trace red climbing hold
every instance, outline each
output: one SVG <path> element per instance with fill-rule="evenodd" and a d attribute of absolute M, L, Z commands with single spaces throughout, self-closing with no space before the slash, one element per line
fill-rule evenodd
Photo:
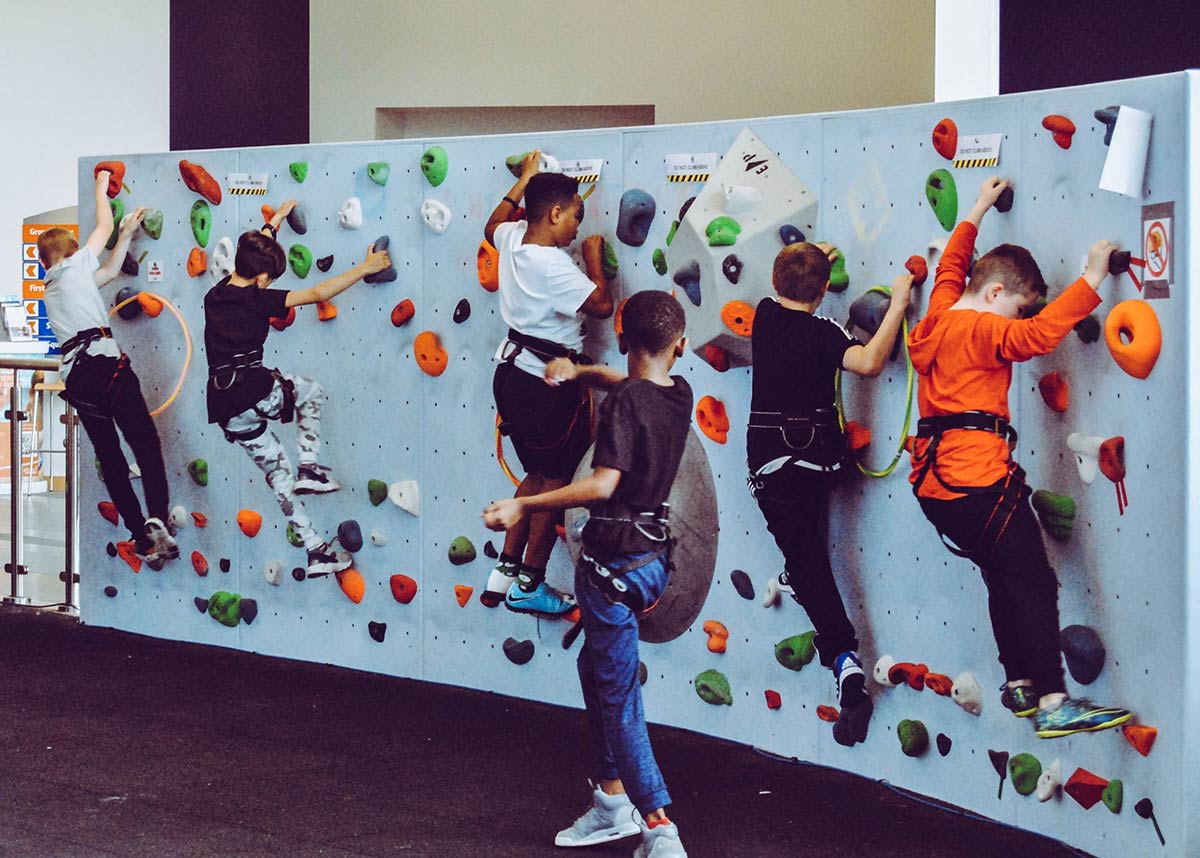
<path fill-rule="evenodd" d="M 1140 754 L 1145 757 L 1149 755 L 1156 740 L 1158 731 L 1156 727 L 1140 724 L 1127 724 L 1122 729 L 1123 734 L 1132 747 Z"/>
<path fill-rule="evenodd" d="M 102 517 L 113 525 L 117 525 L 119 521 L 119 515 L 117 510 L 115 504 L 110 501 L 102 501 L 98 503 L 98 510 Z"/>
<path fill-rule="evenodd" d="M 270 224 L 276 213 L 276 211 L 270 204 L 263 203 L 260 210 L 263 218 L 264 224 Z"/>
<path fill-rule="evenodd" d="M 93 175 L 94 179 L 102 170 L 110 172 L 106 193 L 109 198 L 116 198 L 121 191 L 126 169 L 125 163 L 119 161 L 102 161 L 95 165 Z"/>
<path fill-rule="evenodd" d="M 1047 406 L 1055 412 L 1064 413 L 1069 407 L 1069 384 L 1061 377 L 1057 371 L 1053 371 L 1042 376 L 1038 383 L 1040 393 Z"/>
<path fill-rule="evenodd" d="M 865 426 L 855 421 L 847 421 L 845 428 L 845 435 L 848 448 L 851 452 L 856 452 L 865 448 L 870 445 L 872 439 L 871 430 Z"/>
<path fill-rule="evenodd" d="M 1093 774 L 1082 768 L 1077 768 L 1068 780 L 1064 788 L 1065 792 L 1070 795 L 1085 809 L 1089 809 L 1101 800 L 1103 791 L 1108 785 L 1108 781 Z"/>
<path fill-rule="evenodd" d="M 730 424 L 724 405 L 721 401 L 711 396 L 703 396 L 696 406 L 696 418 L 701 431 L 710 439 L 717 443 L 722 444 L 726 443 Z"/>
<path fill-rule="evenodd" d="M 951 696 L 954 682 L 947 676 L 942 674 L 929 672 L 924 677 L 924 685 L 938 695 L 947 697 Z"/>
<path fill-rule="evenodd" d="M 139 572 L 142 565 L 142 559 L 137 555 L 135 543 L 131 540 L 117 542 L 116 546 L 117 552 L 119 557 L 126 562 L 135 573 Z"/>
<path fill-rule="evenodd" d="M 905 683 L 915 690 L 923 690 L 928 669 L 927 665 L 901 662 L 892 665 L 888 672 L 888 679 L 894 685 Z"/>
<path fill-rule="evenodd" d="M 840 712 L 834 707 L 826 705 L 818 705 L 817 710 L 817 715 L 820 720 L 830 723 L 836 723 L 839 719 Z"/>
<path fill-rule="evenodd" d="M 913 277 L 913 287 L 920 287 L 926 280 L 928 276 L 928 266 L 925 258 L 919 255 L 913 255 L 908 258 L 905 263 L 905 267 Z"/>
<path fill-rule="evenodd" d="M 473 587 L 468 585 L 455 585 L 454 588 L 456 599 L 461 607 L 465 608 L 470 600 L 473 593 Z"/>
<path fill-rule="evenodd" d="M 391 575 L 389 582 L 392 594 L 396 601 L 405 604 L 411 603 L 417 593 L 418 587 L 417 582 L 412 578 L 406 575 L 400 574 Z"/>
<path fill-rule="evenodd" d="M 486 291 L 495 293 L 498 289 L 498 279 L 499 257 L 497 249 L 485 239 L 480 245 L 477 254 L 477 262 L 478 276 L 480 284 Z"/>
<path fill-rule="evenodd" d="M 772 710 L 776 710 L 781 708 L 782 703 L 780 694 L 776 691 L 769 689 L 764 691 L 767 707 Z"/>
<path fill-rule="evenodd" d="M 200 551 L 194 550 L 191 555 L 191 560 L 194 571 L 200 576 L 203 577 L 207 575 L 209 568 L 208 561 Z"/>
<path fill-rule="evenodd" d="M 1124 480 L 1126 474 L 1124 448 L 1125 440 L 1123 436 L 1114 436 L 1101 443 L 1098 457 L 1099 467 L 1102 473 L 1110 480 L 1118 483 Z"/>
<path fill-rule="evenodd" d="M 728 352 L 723 348 L 714 344 L 707 344 L 704 348 L 704 360 L 718 372 L 726 372 L 729 368 L 729 359 Z"/>
<path fill-rule="evenodd" d="M 186 267 L 187 272 L 190 277 L 196 277 L 204 273 L 207 269 L 208 260 L 206 252 L 198 247 L 194 247 L 190 252 L 187 260 Z"/>
<path fill-rule="evenodd" d="M 180 172 L 186 186 L 191 190 L 202 195 L 214 204 L 220 204 L 222 197 L 222 193 L 220 185 L 208 172 L 203 166 L 182 159 L 179 163 Z"/>
<path fill-rule="evenodd" d="M 391 311 L 391 323 L 396 327 L 400 327 L 406 324 L 415 316 L 415 306 L 412 300 L 406 298 L 398 303 Z"/>
<path fill-rule="evenodd" d="M 294 323 L 296 318 L 296 307 L 290 307 L 285 317 L 271 317 L 269 321 L 272 327 L 277 331 L 283 332 Z"/>
<path fill-rule="evenodd" d="M 1067 117 L 1055 113 L 1044 117 L 1041 125 L 1047 130 L 1052 132 L 1053 139 L 1057 145 L 1064 149 L 1070 149 L 1073 135 L 1076 130 L 1075 124 Z"/>
<path fill-rule="evenodd" d="M 944 159 L 953 160 L 957 150 L 958 134 L 956 124 L 952 119 L 944 118 L 934 128 L 932 134 L 932 141 L 935 149 Z"/>
<path fill-rule="evenodd" d="M 207 527 L 207 519 L 205 515 L 199 512 L 192 512 L 191 515 L 193 519 L 195 526 L 199 528 Z"/>

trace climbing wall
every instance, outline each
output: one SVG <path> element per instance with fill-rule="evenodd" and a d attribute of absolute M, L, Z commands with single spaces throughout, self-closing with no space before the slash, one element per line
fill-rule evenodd
<path fill-rule="evenodd" d="M 718 283 L 723 247 L 702 275 L 699 306 L 676 283 L 680 251 L 667 243 L 682 206 L 695 195 L 719 209 L 719 182 L 687 181 L 680 159 L 713 164 L 751 134 L 806 192 L 806 237 L 836 243 L 846 258 L 849 287 L 827 297 L 820 314 L 844 322 L 852 301 L 873 285 L 890 284 L 914 254 L 934 265 L 947 235 L 926 198 L 926 178 L 936 168 L 950 171 L 965 215 L 984 179 L 995 171 L 1014 180 L 1015 202 L 1009 213 L 989 212 L 977 244 L 1020 243 L 1035 253 L 1053 296 L 1078 275 L 1089 244 L 1106 237 L 1143 258 L 1143 205 L 1174 203 L 1171 296 L 1150 301 L 1163 330 L 1162 353 L 1148 379 L 1135 379 L 1117 367 L 1105 344 L 1070 335 L 1056 352 L 1015 369 L 1010 401 L 1031 486 L 1074 498 L 1076 512 L 1067 541 L 1045 540 L 1061 581 L 1061 622 L 1095 628 L 1108 652 L 1099 678 L 1072 691 L 1134 709 L 1159 737 L 1145 758 L 1118 731 L 1046 742 L 999 706 L 1001 680 L 979 572 L 943 550 L 908 489 L 905 464 L 882 480 L 849 472 L 834 495 L 829 533 L 834 564 L 869 668 L 883 655 L 956 679 L 968 671 L 984 689 L 978 716 L 933 691 L 869 683 L 876 707 L 868 742 L 849 749 L 836 744 L 817 707 L 836 705 L 832 680 L 814 661 L 796 673 L 775 661 L 776 643 L 812 628 L 802 609 L 790 602 L 765 610 L 758 600 L 782 561 L 745 486 L 744 428 L 749 409 L 750 369 L 741 365 L 718 372 L 698 343 L 676 366 L 697 393 L 722 403 L 731 425 L 725 444 L 701 437 L 720 513 L 714 577 L 696 623 L 669 643 L 643 645 L 649 718 L 877 778 L 1104 855 L 1189 855 L 1200 849 L 1186 798 L 1196 750 L 1187 743 L 1190 662 L 1186 656 L 1198 606 L 1189 611 L 1188 492 L 1187 332 L 1189 87 L 1196 83 L 1184 74 L 980 101 L 850 113 L 607 131 L 125 156 L 125 205 L 162 209 L 165 225 L 158 241 L 140 232 L 131 251 L 142 269 L 104 289 L 108 300 L 124 285 L 160 294 L 178 308 L 193 339 L 192 365 L 179 397 L 158 420 L 174 503 L 208 518 L 181 531 L 182 558 L 162 571 L 133 571 L 104 547 L 125 535 L 94 512 L 107 493 L 90 469 L 82 477 L 82 617 L 91 624 L 470 687 L 579 707 L 574 661 L 579 645 L 561 647 L 566 626 L 484 607 L 478 599 L 491 567 L 479 510 L 514 488 L 497 461 L 491 383 L 494 352 L 504 333 L 495 295 L 480 287 L 475 261 L 486 218 L 513 181 L 504 158 L 538 147 L 565 163 L 600 162 L 580 236 L 601 232 L 619 253 L 616 300 L 643 289 L 672 289 L 688 307 L 690 326 L 728 345 L 738 331 L 714 322 L 733 295 L 753 305 L 767 290 L 775 245 L 748 231 L 738 284 Z M 268 364 L 318 379 L 326 389 L 323 457 L 345 488 L 305 504 L 319 529 L 332 537 L 343 520 L 357 520 L 366 543 L 354 558 L 366 590 L 357 604 L 331 578 L 298 581 L 289 573 L 305 562 L 257 469 L 205 419 L 202 297 L 213 279 L 186 274 L 194 194 L 180 179 L 179 159 L 200 163 L 225 187 L 206 250 L 261 224 L 260 203 L 298 199 L 308 218 L 306 235 L 282 228 L 280 242 L 333 258 L 329 273 L 284 274 L 278 288 L 302 288 L 353 266 L 378 235 L 390 236 L 395 282 L 355 286 L 335 299 L 337 318 L 319 322 L 315 306 L 300 308 L 293 326 L 268 338 Z M 905 434 L 906 374 L 902 355 L 877 380 L 845 380 L 845 414 L 873 431 L 863 461 L 876 470 L 888 464 Z M 171 392 L 187 354 L 185 336 L 170 311 L 113 324 L 153 408 Z M 1131 198 L 1098 189 L 1107 150 L 1095 110 L 1121 103 L 1154 114 L 1143 192 Z M 992 762 L 1023 754 L 1061 764 L 1064 781 L 1078 768 L 1124 785 L 1120 814 L 1061 795 L 1043 804 L 1000 781 Z M 1069 433 L 1126 440 L 1128 506 L 1121 515 L 1110 480 L 1083 483 L 1066 439 Z M 998 167 L 956 167 L 935 149 L 930 133 L 943 118 L 954 119 L 961 139 L 1000 134 Z M 638 248 L 615 239 L 622 194 L 632 188 L 653 196 L 655 216 Z M 219 590 L 255 600 L 258 616 L 228 628 L 197 608 Z M 370 479 L 419 484 L 419 516 L 367 496 Z M 436 333 L 449 358 L 443 374 L 428 376 L 414 358 L 414 342 L 424 330 Z M 696 694 L 696 677 L 709 669 L 729 679 L 732 705 L 709 705 Z M 587 352 L 619 365 L 610 320 L 588 322 Z M 1132 278 L 1124 274 L 1104 281 L 1098 321 L 1120 300 L 1141 298 Z M 1039 393 L 1039 379 L 1054 370 L 1070 385 L 1066 412 L 1051 411 Z M 902 720 L 923 722 L 931 747 L 916 758 L 901 752 Z M 435 145 L 447 152 L 448 175 L 435 187 L 421 171 L 422 154 Z M 228 174 L 266 175 L 266 196 L 229 194 Z M 92 219 L 92 167 L 99 158 L 80 161 L 80 222 Z M 1050 113 L 1073 119 L 1077 131 L 1064 149 L 1041 124 Z M 571 587 L 568 551 L 557 548 L 549 572 L 553 585 Z M 450 209 L 449 227 L 437 233 L 421 217 L 430 199 Z M 717 620 L 730 632 L 725 653 L 710 652 L 704 622 Z M 340 227 L 337 213 L 351 196 L 361 202 L 362 228 Z M 533 659 L 519 666 L 504 655 L 505 640 L 532 642 Z M 235 522 L 242 508 L 262 513 L 262 530 L 247 538 Z M 392 597 L 392 576 L 413 578 L 418 592 L 407 604 Z M 391 311 L 404 298 L 416 307 L 412 320 L 393 327 Z M 451 543 L 469 539 L 476 559 L 451 563 Z M 735 569 L 748 574 L 754 598 L 743 598 L 731 583 Z M 189 477 L 189 462 L 207 460 L 207 487 Z M 932 282 L 914 292 L 912 322 L 922 313 Z M 684 219 L 680 248 L 706 233 Z M 1166 843 L 1159 842 L 1143 800 L 1149 797 Z M 786 206 L 762 185 L 774 219 Z M 367 170 L 381 161 L 390 167 L 382 185 Z M 208 574 L 193 571 L 191 552 L 203 554 Z M 274 561 L 284 568 L 278 585 L 264 575 Z M 307 164 L 302 183 L 288 168 Z M 162 281 L 146 279 L 156 261 Z M 280 433 L 293 449 L 294 427 Z"/>

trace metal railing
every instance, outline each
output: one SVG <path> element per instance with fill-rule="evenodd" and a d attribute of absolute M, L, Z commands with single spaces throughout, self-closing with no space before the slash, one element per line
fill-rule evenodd
<path fill-rule="evenodd" d="M 7 604 L 30 605 L 31 601 L 24 593 L 24 577 L 29 572 L 24 564 L 23 504 L 21 494 L 21 480 L 23 469 L 22 422 L 29 418 L 19 407 L 21 390 L 18 377 L 14 372 L 8 409 L 3 414 L 10 427 L 11 495 L 11 557 L 4 569 L 10 576 L 10 593 L 0 600 Z M 57 607 L 59 611 L 77 611 L 75 595 L 78 580 L 78 552 L 77 431 L 79 422 L 73 407 L 68 403 L 65 414 L 59 419 L 66 426 L 65 439 L 66 466 L 65 539 L 65 567 L 59 575 L 64 585 L 64 599 Z M 0 369 L 58 371 L 61 363 L 57 358 L 0 357 Z"/>

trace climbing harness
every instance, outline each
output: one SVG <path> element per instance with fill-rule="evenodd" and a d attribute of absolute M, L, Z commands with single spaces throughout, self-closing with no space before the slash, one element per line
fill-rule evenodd
<path fill-rule="evenodd" d="M 115 305 L 109 312 L 110 318 L 126 305 L 137 300 L 139 294 L 143 294 L 150 298 L 156 299 L 169 309 L 178 322 L 184 337 L 186 347 L 184 364 L 179 377 L 173 390 L 163 403 L 149 412 L 151 417 L 156 417 L 165 411 L 175 400 L 181 391 L 189 369 L 193 351 L 192 340 L 187 326 L 182 315 L 174 305 L 162 296 L 148 291 L 135 294 Z M 109 330 L 104 327 L 100 330 Z"/>
<path fill-rule="evenodd" d="M 674 542 L 669 525 L 670 505 L 665 502 L 655 509 L 647 510 L 623 504 L 606 503 L 597 513 L 590 516 L 589 521 L 602 521 L 629 525 L 655 547 L 650 551 L 616 566 L 603 563 L 585 551 L 581 553 L 579 561 L 583 566 L 589 581 L 612 602 L 626 605 L 635 613 L 645 614 L 655 607 L 657 601 L 648 606 L 643 604 L 641 596 L 631 589 L 623 579 L 625 575 L 663 557 L 669 573 L 672 569 L 672 550 Z"/>
<path fill-rule="evenodd" d="M 778 412 L 751 411 L 747 428 L 762 430 L 777 429 L 787 447 L 792 450 L 801 453 L 813 447 L 835 448 L 843 442 L 837 413 L 832 408 L 820 408 L 806 415 L 795 415 Z M 798 455 L 787 455 L 770 460 L 747 477 L 747 483 L 752 495 L 756 497 L 758 493 L 768 486 L 773 476 L 782 473 L 785 467 L 792 466 L 827 473 L 838 471 L 842 465 L 842 457 L 828 464 L 817 463 Z M 797 437 L 805 437 L 803 443 L 794 443 Z"/>
<path fill-rule="evenodd" d="M 263 351 L 261 347 L 252 351 L 234 355 L 230 362 L 209 369 L 209 380 L 217 391 L 229 391 L 237 381 L 239 371 L 246 369 L 265 369 L 271 374 L 273 381 L 281 386 L 282 401 L 276 414 L 261 410 L 256 404 L 250 407 L 261 419 L 249 429 L 234 431 L 227 428 L 228 419 L 219 424 L 227 440 L 233 442 L 254 440 L 265 434 L 268 420 L 277 420 L 285 424 L 294 421 L 296 408 L 295 382 L 285 376 L 277 369 L 262 367 Z"/>

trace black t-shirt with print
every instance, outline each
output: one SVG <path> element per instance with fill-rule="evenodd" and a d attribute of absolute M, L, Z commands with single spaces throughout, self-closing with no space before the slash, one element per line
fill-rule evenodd
<path fill-rule="evenodd" d="M 757 305 L 752 335 L 753 364 L 751 411 L 809 416 L 819 409 L 833 409 L 835 402 L 835 374 L 841 368 L 846 349 L 859 343 L 838 324 L 805 311 L 787 309 L 768 296 Z M 752 472 L 775 458 L 792 455 L 821 464 L 831 464 L 841 458 L 843 450 L 838 433 L 802 450 L 811 437 L 807 431 L 750 428 L 747 435 L 747 459 Z"/>
<path fill-rule="evenodd" d="M 692 389 L 682 376 L 672 376 L 673 386 L 665 387 L 643 379 L 628 379 L 613 387 L 600 406 L 592 466 L 612 468 L 621 471 L 621 479 L 609 503 L 629 506 L 641 510 L 655 510 L 668 499 L 679 466 L 690 427 L 693 399 Z M 602 521 L 592 517 L 582 533 L 584 548 L 602 562 L 623 554 L 652 551 L 656 545 L 647 541 L 628 525 Z M 594 515 L 605 515 L 605 504 L 598 504 L 591 509 Z"/>
<path fill-rule="evenodd" d="M 286 316 L 288 290 L 260 289 L 252 285 L 243 287 L 232 285 L 228 276 L 211 288 L 204 298 L 205 327 L 204 332 L 205 347 L 210 370 L 234 362 L 236 355 L 245 354 L 262 348 L 270 329 L 269 318 Z M 226 373 L 217 378 L 210 377 L 207 389 L 207 402 L 209 423 L 220 423 L 248 409 L 268 395 L 273 385 L 273 376 L 267 368 L 241 369 L 231 381 L 232 373 Z"/>

